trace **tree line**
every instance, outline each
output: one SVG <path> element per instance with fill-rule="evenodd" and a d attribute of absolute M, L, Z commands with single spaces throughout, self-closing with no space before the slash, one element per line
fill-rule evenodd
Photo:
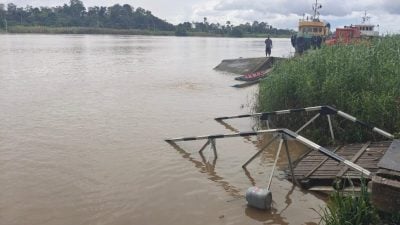
<path fill-rule="evenodd" d="M 260 35 L 266 35 L 266 34 L 279 36 L 283 35 L 285 36 L 289 36 L 295 31 L 286 29 L 279 29 L 272 26 L 265 22 L 261 22 L 255 21 L 252 23 L 246 22 L 248 23 L 238 25 L 236 26 L 232 25 L 230 21 L 226 21 L 226 24 L 214 23 L 209 23 L 206 16 L 202 22 L 186 22 L 178 24 L 175 29 L 176 29 L 175 33 L 179 36 L 185 36 L 191 32 L 210 33 L 219 36 L 225 36 L 242 37 L 247 34 Z"/>
<path fill-rule="evenodd" d="M 31 7 L 33 6 L 19 7 L 12 3 L 6 4 L 0 4 L 0 28 L 5 29 L 12 26 L 37 26 L 60 27 L 90 27 L 101 28 L 124 29 L 133 29 L 148 30 L 156 32 L 159 31 L 166 31 L 175 32 L 175 35 L 182 36 L 190 35 L 190 33 L 200 33 L 218 36 L 232 36 L 239 37 L 250 34 L 290 35 L 292 31 L 285 29 L 277 29 L 265 22 L 254 21 L 252 24 L 248 23 L 235 26 L 228 21 L 224 24 L 214 23 L 208 23 L 206 16 L 202 22 L 186 22 L 176 25 L 172 24 L 153 15 L 151 11 L 146 10 L 140 7 L 135 8 L 128 4 L 116 4 L 110 7 L 98 6 L 90 7 L 86 8 L 81 0 L 70 0 L 69 4 L 64 4 L 63 6 L 49 7 Z"/>

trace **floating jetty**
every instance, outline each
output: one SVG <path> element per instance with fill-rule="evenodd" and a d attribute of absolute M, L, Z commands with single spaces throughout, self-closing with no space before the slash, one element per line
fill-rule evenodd
<path fill-rule="evenodd" d="M 354 181 L 353 184 L 359 183 L 360 177 L 359 172 L 353 170 L 347 166 L 336 162 L 330 158 L 323 155 L 318 152 L 310 151 L 296 162 L 293 171 L 293 175 L 289 170 L 288 176 L 291 180 L 293 178 L 298 181 L 302 188 L 314 191 L 327 192 L 333 191 L 333 185 L 335 181 L 342 182 L 342 179 L 350 179 Z M 393 141 L 383 141 L 381 142 L 369 142 L 362 144 L 351 144 L 337 147 L 333 149 L 330 148 L 332 152 L 366 169 L 374 175 L 379 169 L 378 164 L 388 149 L 392 142 Z"/>
<path fill-rule="evenodd" d="M 293 109 L 232 116 L 227 116 L 215 118 L 218 122 L 225 124 L 224 120 L 240 118 L 254 117 L 266 122 L 267 129 L 262 130 L 224 134 L 214 134 L 208 135 L 165 139 L 168 143 L 176 145 L 176 142 L 186 141 L 207 140 L 201 149 L 200 154 L 208 145 L 213 150 L 215 161 L 217 157 L 216 139 L 240 137 L 246 138 L 263 134 L 272 134 L 273 138 L 246 162 L 242 166 L 246 171 L 246 166 L 249 164 L 274 142 L 279 140 L 279 145 L 269 181 L 266 189 L 250 188 L 246 196 L 249 205 L 260 208 L 260 201 L 267 204 L 263 204 L 262 209 L 268 209 L 271 198 L 270 188 L 275 167 L 282 148 L 285 148 L 288 161 L 288 179 L 292 181 L 294 185 L 298 185 L 302 188 L 310 191 L 329 192 L 337 188 L 346 189 L 345 181 L 350 181 L 353 185 L 350 191 L 356 191 L 361 179 L 366 179 L 372 193 L 371 198 L 380 209 L 391 212 L 400 210 L 400 140 L 395 140 L 393 135 L 377 127 L 373 126 L 346 113 L 329 106 L 317 106 L 305 108 Z M 331 120 L 333 116 L 338 116 L 381 136 L 380 141 L 354 144 L 349 144 L 333 147 L 323 147 L 299 134 L 319 117 L 326 117 L 329 125 L 328 133 L 336 144 L 335 136 Z M 313 114 L 315 115 L 296 131 L 281 128 L 271 129 L 272 119 L 278 116 L 299 113 Z M 287 141 L 294 141 L 304 145 L 311 150 L 297 160 L 292 161 Z M 255 193 L 254 189 L 261 193 Z"/>

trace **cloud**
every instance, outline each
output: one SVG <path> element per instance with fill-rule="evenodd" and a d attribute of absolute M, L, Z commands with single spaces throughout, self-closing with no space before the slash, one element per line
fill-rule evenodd
<path fill-rule="evenodd" d="M 203 21 L 203 17 L 207 17 L 209 22 L 225 24 L 226 21 L 230 21 L 235 24 L 257 21 L 264 21 L 275 27 L 297 29 L 298 19 L 302 17 L 303 13 L 312 14 L 312 5 L 316 0 L 171 0 L 169 1 L 161 0 L 82 0 L 86 7 L 96 5 L 109 6 L 118 3 L 122 4 L 126 3 L 136 7 L 142 7 L 153 12 L 153 14 L 159 17 L 175 24 L 187 21 Z M 365 10 L 371 18 L 371 24 L 380 24 L 381 31 L 400 32 L 400 24 L 395 23 L 400 20 L 400 0 L 318 0 L 323 5 L 320 11 L 321 18 L 330 22 L 333 27 L 359 23 Z M 20 6 L 32 5 L 37 6 L 57 6 L 65 3 L 69 4 L 69 0 L 0 0 L 0 2 L 7 3 L 12 2 Z"/>
<path fill-rule="evenodd" d="M 382 6 L 383 10 L 389 12 L 391 14 L 400 15 L 400 1 L 392 0 L 383 0 L 383 2 Z"/>
<path fill-rule="evenodd" d="M 210 22 L 216 21 L 220 22 L 229 20 L 235 24 L 246 22 L 259 21 L 263 21 L 267 22 L 275 27 L 296 29 L 298 20 L 305 13 L 312 15 L 312 4 L 316 2 L 313 0 L 224 0 L 211 0 L 204 3 L 198 4 L 193 6 L 191 19 L 196 21 L 207 16 Z M 341 26 L 359 23 L 365 10 L 371 18 L 371 23 L 375 24 L 379 23 L 391 29 L 400 30 L 400 25 L 396 25 L 392 20 L 395 19 L 398 21 L 400 14 L 400 1 L 386 0 L 356 0 L 352 1 L 344 0 L 326 0 L 320 1 L 322 5 L 320 12 L 321 18 L 328 21 L 333 25 Z"/>

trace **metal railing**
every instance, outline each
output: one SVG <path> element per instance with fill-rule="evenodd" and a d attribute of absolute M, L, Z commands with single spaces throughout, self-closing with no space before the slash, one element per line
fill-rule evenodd
<path fill-rule="evenodd" d="M 291 160 L 287 143 L 287 139 L 293 139 L 313 150 L 316 150 L 329 157 L 339 162 L 341 162 L 368 177 L 371 177 L 371 172 L 329 150 L 302 136 L 298 134 L 320 116 L 326 115 L 328 120 L 330 133 L 333 140 L 335 139 L 332 125 L 331 116 L 336 115 L 368 128 L 372 131 L 390 139 L 394 139 L 393 135 L 385 131 L 360 120 L 346 113 L 329 106 L 314 106 L 316 107 L 311 107 L 258 113 L 250 114 L 245 114 L 233 116 L 228 116 L 215 118 L 215 120 L 224 123 L 223 120 L 239 118 L 253 117 L 257 117 L 267 122 L 267 129 L 255 131 L 230 133 L 226 134 L 215 134 L 211 135 L 173 138 L 164 140 L 171 144 L 177 142 L 203 140 L 207 140 L 207 142 L 203 145 L 199 151 L 201 153 L 209 144 L 213 150 L 215 159 L 218 157 L 216 147 L 216 139 L 226 138 L 255 136 L 265 134 L 274 134 L 273 138 L 246 162 L 241 166 L 245 169 L 248 164 L 250 163 L 262 152 L 276 140 L 280 139 L 279 145 L 269 180 L 268 186 L 268 190 L 271 184 L 273 175 L 281 149 L 284 143 L 291 172 L 293 175 L 293 166 Z M 270 129 L 269 124 L 270 117 L 273 115 L 282 115 L 302 112 L 316 112 L 318 113 L 303 125 L 295 132 L 288 129 Z M 292 175 L 293 182 L 295 182 L 294 177 Z"/>
<path fill-rule="evenodd" d="M 328 119 L 331 136 L 333 140 L 335 139 L 333 131 L 331 119 L 331 115 L 337 115 L 369 129 L 372 131 L 390 139 L 394 139 L 393 135 L 377 127 L 373 126 L 350 115 L 342 111 L 338 110 L 333 107 L 329 106 L 317 106 L 313 107 L 301 108 L 267 112 L 263 112 L 251 114 L 245 114 L 233 116 L 228 116 L 215 118 L 215 120 L 220 121 L 230 119 L 240 118 L 253 117 L 260 117 L 261 120 L 267 121 L 267 127 L 269 130 L 268 123 L 270 116 L 275 115 L 281 115 L 294 113 L 307 112 L 318 112 L 318 114 L 305 124 L 303 125 L 303 129 L 320 116 L 326 115 Z"/>
<path fill-rule="evenodd" d="M 282 142 L 285 142 L 288 138 L 293 139 L 302 144 L 314 150 L 318 151 L 339 162 L 341 162 L 350 167 L 360 172 L 369 177 L 371 172 L 338 155 L 323 147 L 309 140 L 294 132 L 287 129 L 271 129 L 269 130 L 263 130 L 247 132 L 243 132 L 226 134 L 217 134 L 213 135 L 201 136 L 186 137 L 166 139 L 165 141 L 170 142 L 192 141 L 199 140 L 208 140 L 206 144 L 207 145 L 211 143 L 215 143 L 215 139 L 228 138 L 238 137 L 255 136 L 262 134 L 278 134 L 281 140 L 278 151 L 279 152 L 282 146 Z M 204 146 L 201 148 L 203 149 L 206 147 Z M 280 154 L 278 153 L 277 156 Z"/>

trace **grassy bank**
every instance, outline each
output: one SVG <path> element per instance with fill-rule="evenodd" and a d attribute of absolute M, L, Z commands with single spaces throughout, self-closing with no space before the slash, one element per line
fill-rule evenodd
<path fill-rule="evenodd" d="M 364 180 L 362 180 L 360 193 L 353 193 L 349 194 L 339 190 L 337 190 L 331 194 L 326 208 L 322 210 L 321 220 L 322 224 L 329 225 L 342 225 L 346 224 L 357 225 L 375 225 L 382 224 L 377 211 L 371 203 L 370 198 L 370 194 Z"/>
<path fill-rule="evenodd" d="M 297 108 L 320 105 L 331 105 L 360 119 L 393 133 L 400 132 L 400 36 L 388 36 L 366 43 L 355 45 L 324 47 L 320 50 L 310 51 L 300 57 L 297 57 L 279 64 L 270 76 L 260 84 L 257 111 L 269 111 L 292 108 Z M 351 122 L 346 122 L 336 117 L 334 121 L 335 132 L 341 141 L 352 142 L 362 141 L 368 138 L 376 138 L 380 136 L 375 136 Z M 306 120 L 299 118 L 285 118 L 285 120 L 277 121 L 279 127 L 297 128 Z M 321 136 L 321 132 L 325 132 L 326 127 L 317 126 L 312 131 L 308 131 L 307 136 L 324 143 L 328 140 Z M 326 125 L 325 119 L 321 124 Z"/>
<path fill-rule="evenodd" d="M 352 225 L 398 225 L 400 222 L 400 212 L 391 213 L 380 211 L 371 203 L 371 195 L 368 191 L 367 185 L 365 180 L 361 178 L 361 191 L 358 193 L 355 192 L 347 193 L 341 190 L 337 190 L 332 193 L 325 209 L 324 207 L 320 213 L 321 219 L 321 224 L 326 225 L 343 225 L 347 224 Z M 354 188 L 353 183 L 349 180 L 344 182 L 350 183 L 350 186 Z"/>

